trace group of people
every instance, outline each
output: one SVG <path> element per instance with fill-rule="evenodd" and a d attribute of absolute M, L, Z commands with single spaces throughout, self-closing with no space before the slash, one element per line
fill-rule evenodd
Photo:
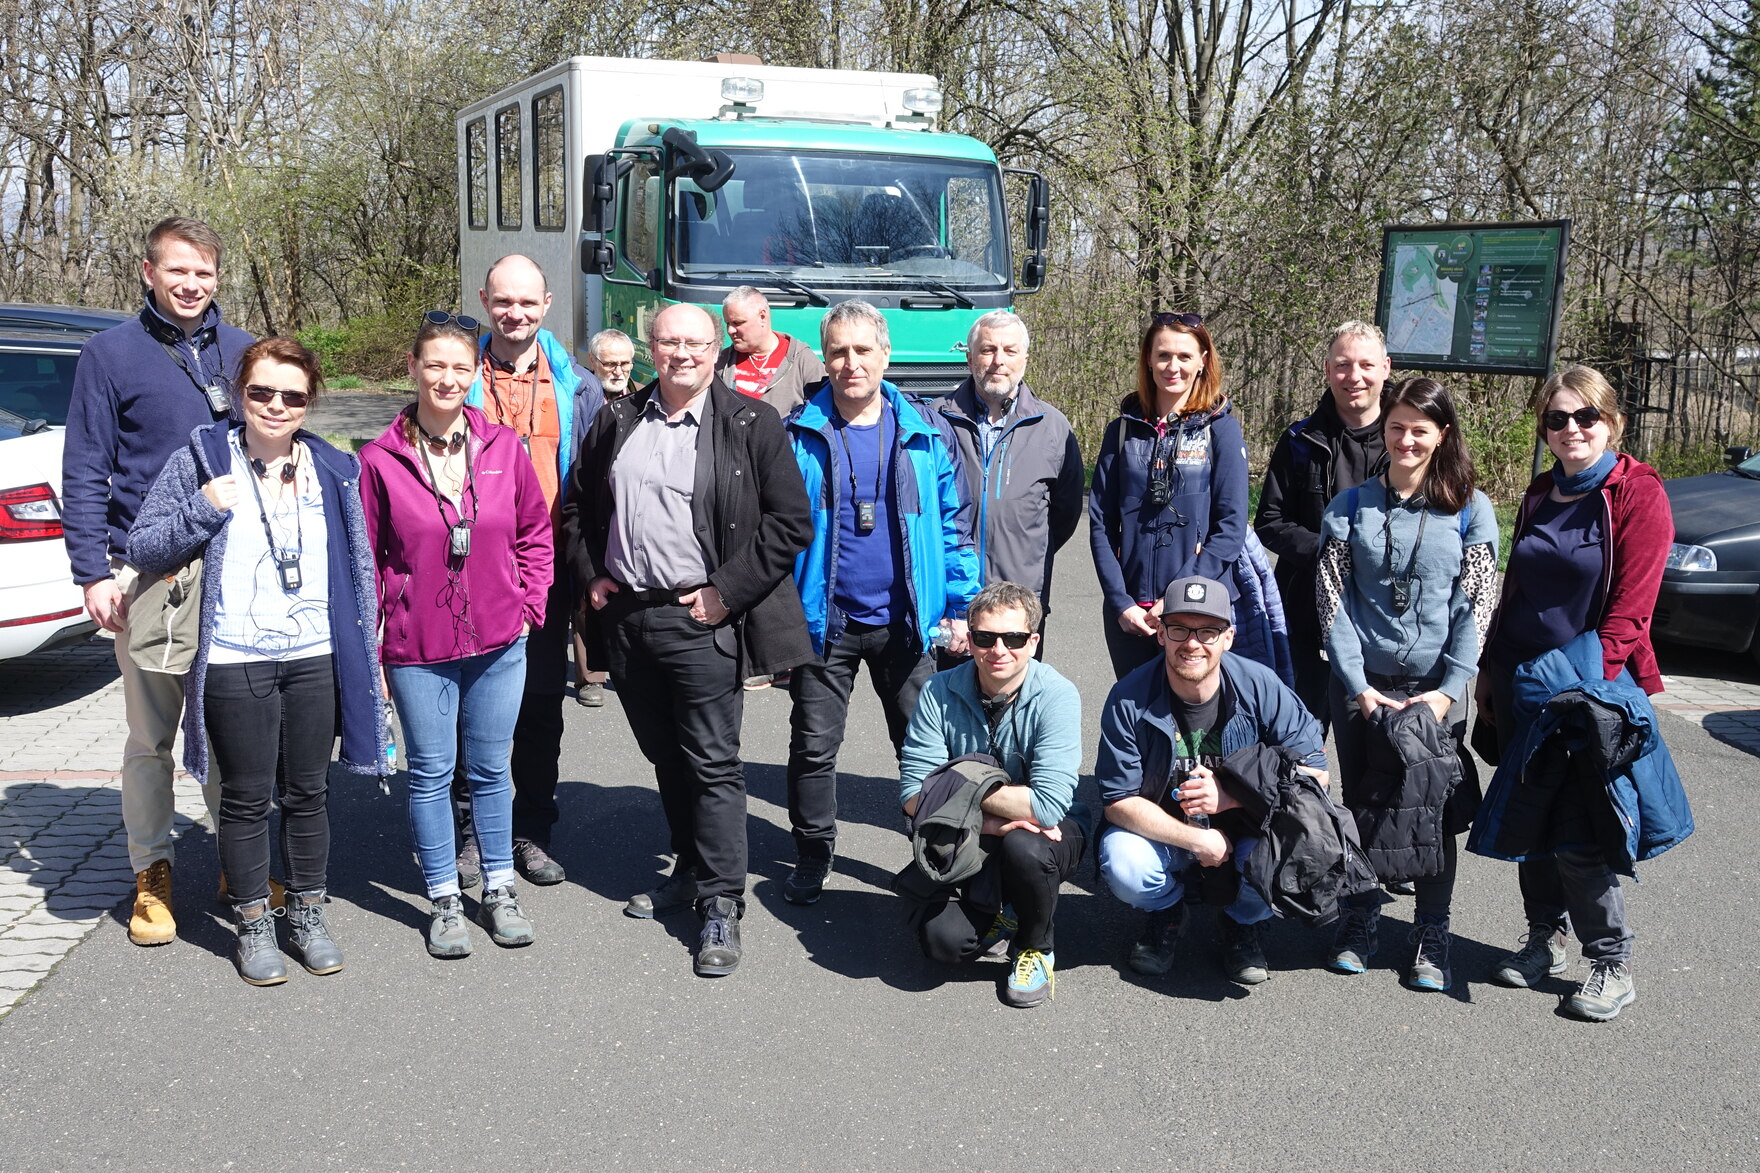
<path fill-rule="evenodd" d="M 463 891 L 481 884 L 475 919 L 499 946 L 535 939 L 517 884 L 564 880 L 551 850 L 571 637 L 578 699 L 598 704 L 606 674 L 655 777 L 674 864 L 623 909 L 643 920 L 691 909 L 700 919 L 695 972 L 724 975 L 739 966 L 747 879 L 746 795 L 739 744 L 746 691 L 784 682 L 792 700 L 786 798 L 797 857 L 781 893 L 795 905 L 819 900 L 837 855 L 837 764 L 856 678 L 865 664 L 900 765 L 902 813 L 915 833 L 968 804 L 967 875 L 944 885 L 899 882 L 924 952 L 943 961 L 1006 953 L 1005 1001 L 1032 1007 L 1053 993 L 1057 891 L 1092 849 L 1109 889 L 1146 916 L 1128 964 L 1143 975 L 1168 973 L 1193 906 L 1221 904 L 1225 973 L 1245 985 L 1265 980 L 1267 813 L 1244 775 L 1328 783 L 1325 728 L 1333 728 L 1343 804 L 1378 882 L 1417 895 L 1406 983 L 1420 991 L 1450 988 L 1449 925 L 1459 841 L 1519 865 L 1529 932 L 1492 979 L 1529 987 L 1564 969 L 1564 932 L 1574 927 L 1592 968 L 1570 1008 L 1608 1019 L 1634 996 L 1620 875 L 1691 830 L 1684 796 L 1659 746 L 1605 768 L 1647 816 L 1630 836 L 1566 781 L 1545 802 L 1504 779 L 1544 753 L 1555 695 L 1574 689 L 1641 721 L 1660 682 L 1646 632 L 1672 527 L 1654 470 L 1616 451 L 1623 419 L 1607 381 L 1581 367 L 1549 379 L 1536 404 L 1536 427 L 1558 462 L 1524 496 L 1500 601 L 1497 528 L 1445 387 L 1423 377 L 1387 387 L 1391 365 L 1376 327 L 1350 321 L 1329 340 L 1326 395 L 1278 441 L 1251 524 L 1247 452 L 1211 336 L 1198 314 L 1154 314 L 1142 334 L 1134 388 L 1105 434 L 1091 480 L 1069 421 L 1027 388 L 1028 327 L 1007 310 L 980 315 L 966 340 L 970 376 L 946 399 L 922 401 L 888 383 L 888 320 L 866 301 L 841 301 L 823 315 L 819 351 L 774 329 L 762 291 L 733 289 L 721 316 L 673 304 L 646 323 L 654 381 L 631 386 L 635 341 L 612 329 L 591 338 L 585 368 L 542 324 L 552 301 L 542 270 L 522 255 L 497 260 L 479 293 L 487 321 L 436 310 L 417 323 L 407 365 L 416 399 L 355 458 L 301 426 L 323 387 L 319 359 L 294 339 L 251 337 L 223 323 L 214 302 L 222 243 L 202 222 L 172 217 L 148 233 L 141 315 L 90 340 L 77 371 L 63 477 L 69 554 L 94 619 L 117 637 L 129 723 L 122 798 L 137 893 L 128 933 L 143 946 L 171 941 L 171 750 L 181 712 L 186 768 L 205 785 L 246 982 L 287 980 L 274 921 L 286 917 L 292 953 L 314 974 L 344 965 L 325 915 L 329 837 L 325 783 L 335 740 L 348 770 L 389 774 L 392 709 L 403 734 L 411 841 L 432 907 L 426 948 L 444 959 L 472 950 Z M 1077 801 L 1082 699 L 1043 659 L 1055 555 L 1081 525 L 1084 492 L 1116 682 L 1101 714 L 1098 813 Z M 1328 968 L 1361 974 L 1377 947 L 1382 887 L 1360 884 L 1340 901 Z M 1466 743 L 1467 691 L 1477 677 L 1477 710 L 1500 769 L 1485 800 Z M 279 803 L 285 887 L 270 878 L 270 806 Z"/>

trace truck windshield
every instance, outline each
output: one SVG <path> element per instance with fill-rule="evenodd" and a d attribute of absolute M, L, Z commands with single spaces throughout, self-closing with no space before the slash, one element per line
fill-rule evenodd
<path fill-rule="evenodd" d="M 787 276 L 810 285 L 855 283 L 903 288 L 928 279 L 961 289 L 992 290 L 1008 288 L 1012 273 L 999 173 L 995 164 L 907 156 L 729 150 L 737 165 L 732 179 L 715 193 L 704 193 L 686 179 L 676 185 L 674 261 L 681 277 L 723 281 L 749 274 L 760 283 L 765 275 Z"/>

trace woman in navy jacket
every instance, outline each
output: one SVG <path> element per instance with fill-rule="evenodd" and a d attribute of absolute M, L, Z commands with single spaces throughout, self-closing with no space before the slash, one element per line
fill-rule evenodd
<path fill-rule="evenodd" d="M 1126 398 L 1104 437 L 1092 479 L 1090 500 L 1091 546 L 1104 597 L 1104 632 L 1117 678 L 1160 654 L 1153 619 L 1169 582 L 1193 574 L 1232 585 L 1247 534 L 1248 470 L 1242 431 L 1223 392 L 1223 365 L 1199 314 L 1156 313 L 1140 343 L 1136 393 Z"/>

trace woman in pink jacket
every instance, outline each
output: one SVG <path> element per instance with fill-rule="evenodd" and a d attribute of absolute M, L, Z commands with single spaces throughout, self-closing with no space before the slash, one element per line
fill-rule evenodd
<path fill-rule="evenodd" d="M 461 740 L 483 870 L 483 897 L 478 918 L 497 944 L 530 945 L 534 929 L 515 898 L 509 753 L 524 686 L 525 634 L 542 623 L 552 572 L 552 523 L 534 469 L 516 434 L 463 403 L 477 371 L 476 321 L 436 311 L 425 316 L 408 363 L 418 400 L 360 452 L 365 522 L 376 562 L 383 663 L 407 744 L 409 823 L 433 909 L 427 948 L 437 958 L 463 957 L 471 950 L 460 894 L 449 789 Z"/>

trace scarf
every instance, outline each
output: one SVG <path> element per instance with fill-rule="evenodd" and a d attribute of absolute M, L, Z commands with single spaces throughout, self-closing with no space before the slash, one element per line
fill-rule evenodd
<path fill-rule="evenodd" d="M 1599 489 L 1616 464 L 1618 453 L 1608 449 L 1599 460 L 1575 474 L 1566 474 L 1561 463 L 1555 463 L 1552 472 L 1555 484 L 1560 493 L 1568 495 L 1584 494 Z"/>

